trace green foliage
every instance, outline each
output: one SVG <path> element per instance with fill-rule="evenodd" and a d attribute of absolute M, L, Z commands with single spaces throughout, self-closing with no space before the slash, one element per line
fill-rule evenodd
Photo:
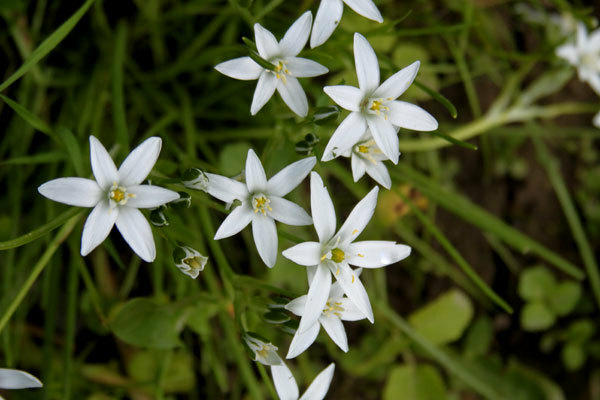
<path fill-rule="evenodd" d="M 436 368 L 430 365 L 399 365 L 392 368 L 389 374 L 383 393 L 383 400 L 435 400 L 447 398 L 446 390 L 444 382 L 441 376 Z"/>

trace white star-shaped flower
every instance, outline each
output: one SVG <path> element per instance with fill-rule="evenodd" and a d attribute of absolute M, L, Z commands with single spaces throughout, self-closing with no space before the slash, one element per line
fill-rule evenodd
<path fill-rule="evenodd" d="M 308 11 L 292 24 L 282 39 L 278 42 L 271 32 L 267 30 L 257 23 L 254 26 L 256 45 L 260 57 L 274 65 L 276 70 L 265 69 L 258 64 L 249 57 L 241 57 L 218 64 L 215 68 L 223 74 L 232 78 L 243 80 L 258 80 L 251 107 L 251 114 L 255 115 L 266 103 L 272 96 L 276 89 L 283 100 L 293 112 L 302 117 L 306 116 L 308 112 L 308 104 L 306 96 L 297 78 L 314 77 L 327 73 L 328 69 L 317 62 L 304 58 L 296 57 L 305 46 L 311 29 L 312 19 L 312 14 Z"/>
<path fill-rule="evenodd" d="M 246 184 L 223 176 L 206 173 L 209 180 L 207 193 L 229 204 L 237 199 L 242 203 L 232 211 L 223 222 L 216 232 L 214 239 L 217 240 L 229 237 L 239 232 L 251 222 L 254 240 L 261 259 L 269 267 L 273 267 L 277 259 L 278 239 L 274 220 L 290 225 L 308 225 L 312 224 L 312 218 L 299 206 L 283 198 L 287 194 L 300 184 L 316 164 L 316 157 L 309 157 L 296 162 L 286 167 L 267 181 L 264 169 L 254 151 L 250 149 L 247 156 L 245 172 Z"/>
<path fill-rule="evenodd" d="M 346 295 L 370 321 L 374 322 L 373 312 L 366 290 L 350 265 L 365 268 L 377 268 L 386 266 L 406 258 L 410 253 L 410 247 L 390 241 L 369 241 L 353 242 L 363 230 L 373 215 L 378 195 L 378 186 L 371 190 L 354 208 L 336 234 L 336 216 L 332 201 L 319 175 L 312 171 L 311 176 L 311 209 L 315 228 L 320 242 L 303 242 L 282 252 L 284 256 L 298 264 L 308 267 L 310 286 L 306 300 L 306 304 L 298 330 L 303 333 L 319 320 L 328 300 L 332 281 L 331 276 L 333 274 Z"/>
<path fill-rule="evenodd" d="M 374 179 L 378 183 L 387 189 L 391 188 L 391 179 L 388 171 L 384 163 L 387 158 L 375 142 L 368 128 L 366 132 L 354 146 L 341 155 L 345 157 L 351 157 L 351 164 L 354 182 L 357 182 L 366 173 Z"/>
<path fill-rule="evenodd" d="M 600 29 L 595 30 L 588 36 L 586 27 L 581 21 L 577 27 L 576 42 L 562 45 L 556 49 L 557 56 L 564 59 L 577 68 L 579 79 L 590 84 L 593 90 L 600 94 Z"/>
<path fill-rule="evenodd" d="M 329 389 L 333 376 L 336 364 L 332 363 L 315 378 L 301 397 L 299 397 L 299 389 L 294 377 L 286 364 L 282 361 L 281 365 L 275 365 L 271 366 L 271 372 L 273 377 L 274 385 L 278 395 L 281 400 L 322 400 L 326 395 Z"/>
<path fill-rule="evenodd" d="M 311 48 L 319 46 L 328 40 L 339 23 L 341 19 L 343 11 L 343 3 L 346 3 L 349 7 L 362 16 L 380 23 L 384 21 L 381 14 L 372 0 L 321 0 L 315 19 L 313 27 L 310 42 Z"/>
<path fill-rule="evenodd" d="M 0 368 L 0 389 L 18 389 L 35 388 L 39 388 L 43 386 L 42 382 L 34 376 L 24 371 L 20 370 L 12 369 Z"/>
<path fill-rule="evenodd" d="M 348 343 L 346 333 L 343 325 L 341 321 L 355 321 L 367 318 L 364 314 L 360 312 L 351 300 L 344 296 L 344 293 L 340 285 L 336 281 L 331 287 L 326 304 L 317 322 L 302 334 L 298 328 L 295 334 L 289 348 L 287 356 L 288 359 L 296 357 L 304 351 L 315 341 L 322 326 L 331 338 L 344 352 L 348 352 Z M 304 314 L 307 298 L 307 294 L 293 300 L 284 307 L 300 317 Z M 360 276 L 360 269 L 356 269 L 355 273 L 357 277 Z"/>
<path fill-rule="evenodd" d="M 146 140 L 131 152 L 123 162 L 118 170 L 105 148 L 94 136 L 90 136 L 90 148 L 92 172 L 96 180 L 74 177 L 54 179 L 41 185 L 37 190 L 44 196 L 55 201 L 79 207 L 94 207 L 84 225 L 81 244 L 81 255 L 85 256 L 105 240 L 115 224 L 125 240 L 137 255 L 148 263 L 155 259 L 156 252 L 151 227 L 138 208 L 154 208 L 180 198 L 179 193 L 160 187 L 141 184 L 155 164 L 161 149 L 161 138 L 153 137 Z"/>
<path fill-rule="evenodd" d="M 420 107 L 410 103 L 395 100 L 411 85 L 417 74 L 420 63 L 417 61 L 396 73 L 381 84 L 378 61 L 375 52 L 366 39 L 358 33 L 354 34 L 354 55 L 359 88 L 344 85 L 324 87 L 324 90 L 337 104 L 351 112 L 342 122 L 333 134 L 327 145 L 321 161 L 328 161 L 342 154 L 348 149 L 358 142 L 368 127 L 377 145 L 393 163 L 397 164 L 399 156 L 399 144 L 397 132 L 394 126 L 419 131 L 430 131 L 438 129 L 438 123 L 434 117 Z"/>

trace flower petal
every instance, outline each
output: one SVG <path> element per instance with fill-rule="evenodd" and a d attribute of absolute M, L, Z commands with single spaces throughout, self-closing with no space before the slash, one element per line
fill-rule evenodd
<path fill-rule="evenodd" d="M 282 55 L 288 57 L 296 56 L 304 47 L 308 39 L 310 33 L 312 22 L 312 12 L 307 11 L 299 17 L 289 28 L 282 39 L 279 43 L 279 47 Z"/>
<path fill-rule="evenodd" d="M 398 164 L 399 154 L 399 142 L 397 133 L 391 122 L 381 117 L 372 115 L 368 118 L 367 122 L 376 143 L 381 150 L 394 164 Z"/>
<path fill-rule="evenodd" d="M 345 310 L 341 312 L 341 317 L 342 321 L 356 321 L 361 320 L 367 318 L 349 298 L 343 297 L 345 298 L 340 299 L 341 307 Z M 356 269 L 355 272 L 356 274 Z"/>
<path fill-rule="evenodd" d="M 395 99 L 405 92 L 415 79 L 420 65 L 420 61 L 416 61 L 397 72 L 381 84 L 375 91 L 372 96 L 375 98 L 388 98 Z"/>
<path fill-rule="evenodd" d="M 327 41 L 339 23 L 341 19 L 343 11 L 343 4 L 342 0 L 321 0 L 312 29 L 312 32 L 310 40 L 310 44 L 311 48 L 319 46 Z"/>
<path fill-rule="evenodd" d="M 319 320 L 319 321 L 332 340 L 345 352 L 348 352 L 348 345 L 347 336 L 343 325 L 339 317 L 335 316 L 330 316 L 322 315 Z"/>
<path fill-rule="evenodd" d="M 326 303 L 328 299 L 331 285 L 331 275 L 327 267 L 322 262 L 318 267 L 309 288 L 305 309 L 300 321 L 298 331 L 303 333 L 319 320 Z"/>
<path fill-rule="evenodd" d="M 411 252 L 411 247 L 391 241 L 361 241 L 359 242 L 351 243 L 346 254 L 346 259 L 349 264 L 365 268 L 377 268 L 389 265 L 397 262 L 409 256 Z"/>
<path fill-rule="evenodd" d="M 372 0 L 343 0 L 347 5 L 357 13 L 369 19 L 382 23 L 383 19 L 380 12 Z"/>
<path fill-rule="evenodd" d="M 311 211 L 315 228 L 321 243 L 325 243 L 332 237 L 335 232 L 336 224 L 336 218 L 334 206 L 327 190 L 325 187 L 321 178 L 316 172 L 311 172 Z"/>
<path fill-rule="evenodd" d="M 47 182 L 38 187 L 39 193 L 51 200 L 74 206 L 83 207 L 94 207 L 102 198 L 104 193 L 94 180 L 76 177 L 68 177 L 55 179 Z"/>
<path fill-rule="evenodd" d="M 265 70 L 261 74 L 258 81 L 254 94 L 251 106 L 251 115 L 255 115 L 267 102 L 272 96 L 277 86 L 277 79 L 273 73 Z"/>
<path fill-rule="evenodd" d="M 87 218 L 83 228 L 81 244 L 81 255 L 86 256 L 106 239 L 115 223 L 119 214 L 119 208 L 110 209 L 108 200 L 102 200 L 96 205 Z"/>
<path fill-rule="evenodd" d="M 260 213 L 256 213 L 252 221 L 252 228 L 255 245 L 262 260 L 269 268 L 273 267 L 276 261 L 278 248 L 278 240 L 275 223 L 272 218 L 265 216 Z"/>
<path fill-rule="evenodd" d="M 312 326 L 307 329 L 306 331 L 302 332 L 298 329 L 295 334 L 289 348 L 286 358 L 289 359 L 295 358 L 307 349 L 313 344 L 317 337 L 320 329 L 320 325 L 319 322 L 315 322 Z"/>
<path fill-rule="evenodd" d="M 243 204 L 237 207 L 228 215 L 215 233 L 214 240 L 218 240 L 232 236 L 238 233 L 248 225 L 252 221 L 254 214 L 251 208 L 247 202 L 244 202 Z"/>
<path fill-rule="evenodd" d="M 285 167 L 275 175 L 268 180 L 267 185 L 267 191 L 269 195 L 274 195 L 282 197 L 286 195 L 299 185 L 310 172 L 316 163 L 316 157 L 312 156 L 295 162 Z"/>
<path fill-rule="evenodd" d="M 136 254 L 146 262 L 150 262 L 154 261 L 156 254 L 156 250 L 151 228 L 148 222 L 142 213 L 137 208 L 121 207 L 116 223 L 117 228 L 125 240 Z"/>
<path fill-rule="evenodd" d="M 261 73 L 264 69 L 249 57 L 241 57 L 226 61 L 219 64 L 214 67 L 216 70 L 225 75 L 232 78 L 242 80 L 253 80 L 258 79 Z"/>
<path fill-rule="evenodd" d="M 600 112 L 599 112 L 597 113 L 596 113 L 593 119 L 593 125 L 599 128 L 600 128 Z"/>
<path fill-rule="evenodd" d="M 26 372 L 21 370 L 0 368 L 0 389 L 17 389 L 34 388 L 38 388 L 43 386 L 42 382 L 34 376 Z"/>
<path fill-rule="evenodd" d="M 336 364 L 332 363 L 318 375 L 300 398 L 299 400 L 322 400 L 326 395 L 330 386 L 333 376 Z"/>
<path fill-rule="evenodd" d="M 380 76 L 379 67 L 377 57 L 373 49 L 365 37 L 358 33 L 355 33 L 354 38 L 354 54 L 357 76 L 361 91 L 365 94 L 370 94 L 379 86 Z"/>
<path fill-rule="evenodd" d="M 579 54 L 576 47 L 572 44 L 564 44 L 566 45 L 559 46 L 556 50 L 556 55 L 560 58 L 564 59 L 572 65 L 576 65 L 578 62 Z"/>
<path fill-rule="evenodd" d="M 303 295 L 291 301 L 286 305 L 285 304 L 285 309 L 293 313 L 298 316 L 302 316 L 304 312 L 305 307 L 307 298 L 307 295 Z"/>
<path fill-rule="evenodd" d="M 334 86 L 327 86 L 323 88 L 324 92 L 337 104 L 343 108 L 350 111 L 360 111 L 360 104 L 363 99 L 364 95 L 362 91 L 358 88 L 352 86 L 344 85 L 338 85 Z"/>
<path fill-rule="evenodd" d="M 338 232 L 337 236 L 339 236 L 342 244 L 343 245 L 351 243 L 354 239 L 358 237 L 372 217 L 376 206 L 379 187 L 376 186 L 355 206 Z"/>
<path fill-rule="evenodd" d="M 264 169 L 260 160 L 252 149 L 249 149 L 248 152 L 245 167 L 245 176 L 247 188 L 250 193 L 266 191 L 267 184 L 266 175 Z"/>
<path fill-rule="evenodd" d="M 329 161 L 343 153 L 357 143 L 365 132 L 367 128 L 367 122 L 364 116 L 359 112 L 351 112 L 342 122 L 335 131 L 329 141 L 325 149 L 322 157 L 322 161 Z"/>
<path fill-rule="evenodd" d="M 282 253 L 282 255 L 297 264 L 304 266 L 315 266 L 319 264 L 321 256 L 321 244 L 317 242 L 303 242 L 285 250 Z"/>
<path fill-rule="evenodd" d="M 161 187 L 149 185 L 134 185 L 127 188 L 129 193 L 136 195 L 127 201 L 126 206 L 137 208 L 154 208 L 178 199 L 180 196 L 177 192 Z"/>
<path fill-rule="evenodd" d="M 304 209 L 298 205 L 288 200 L 275 196 L 269 197 L 270 201 L 271 210 L 268 211 L 268 215 L 278 221 L 288 225 L 301 226 L 312 224 L 312 219 Z"/>
<path fill-rule="evenodd" d="M 149 174 L 157 160 L 161 150 L 162 140 L 158 137 L 150 137 L 135 148 L 126 158 L 120 166 L 118 171 L 119 177 L 119 184 L 124 186 L 139 185 Z"/>
<path fill-rule="evenodd" d="M 308 104 L 305 92 L 297 79 L 288 75 L 285 80 L 281 79 L 277 79 L 277 90 L 284 101 L 293 112 L 302 117 L 306 116 L 308 112 Z"/>
<path fill-rule="evenodd" d="M 248 196 L 248 190 L 246 185 L 240 182 L 224 176 L 209 173 L 205 173 L 208 179 L 207 192 L 214 197 L 229 204 L 236 199 L 245 200 Z"/>
<path fill-rule="evenodd" d="M 388 103 L 390 110 L 388 114 L 389 120 L 392 124 L 400 127 L 418 131 L 433 131 L 438 129 L 438 122 L 433 116 L 419 106 L 409 103 L 401 101 L 393 101 Z"/>
<path fill-rule="evenodd" d="M 372 324 L 374 321 L 374 317 L 368 295 L 362 283 L 357 275 L 346 262 L 337 263 L 330 262 L 328 265 L 331 271 L 335 276 L 340 285 L 343 289 L 346 295 L 369 320 Z"/>
<path fill-rule="evenodd" d="M 268 61 L 272 58 L 281 54 L 280 48 L 278 43 L 276 39 L 272 33 L 260 25 L 257 22 L 254 26 L 255 37 L 257 49 L 260 56 L 264 59 Z"/>
<path fill-rule="evenodd" d="M 389 190 L 391 186 L 391 179 L 387 168 L 383 162 L 378 162 L 374 163 L 365 163 L 366 168 L 366 172 L 379 184 Z"/>
<path fill-rule="evenodd" d="M 358 156 L 354 154 L 352 154 L 351 159 L 351 165 L 353 177 L 354 182 L 358 182 L 359 179 L 365 174 L 366 170 L 366 162 L 363 160 Z"/>
<path fill-rule="evenodd" d="M 275 365 L 271 366 L 271 371 L 275 388 L 278 395 L 281 400 L 294 400 L 298 399 L 299 394 L 299 390 L 296 382 L 291 372 L 287 366 L 283 361 L 280 365 Z"/>
<path fill-rule="evenodd" d="M 340 299 L 342 298 L 344 294 L 343 290 L 339 284 L 338 282 L 334 282 L 331 287 L 329 297 L 329 299 Z"/>
<path fill-rule="evenodd" d="M 114 182 L 118 182 L 119 176 L 115 164 L 105 148 L 97 138 L 93 136 L 89 136 L 90 146 L 90 154 L 92 171 L 100 188 L 104 191 L 106 191 L 111 187 Z"/>
<path fill-rule="evenodd" d="M 323 75 L 329 71 L 326 67 L 312 60 L 304 58 L 298 57 L 290 57 L 286 59 L 286 67 L 290 72 L 292 76 L 297 77 L 313 77 Z"/>
<path fill-rule="evenodd" d="M 318 268 L 318 265 L 314 265 L 310 266 L 307 266 L 306 268 L 308 284 L 310 285 L 311 284 L 313 280 L 315 275 Z"/>

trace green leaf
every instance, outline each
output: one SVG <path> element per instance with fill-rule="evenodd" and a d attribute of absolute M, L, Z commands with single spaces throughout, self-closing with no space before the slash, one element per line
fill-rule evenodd
<path fill-rule="evenodd" d="M 460 338 L 471 320 L 473 313 L 473 307 L 469 298 L 459 290 L 453 289 L 416 311 L 409 317 L 409 321 L 414 327 L 417 333 L 431 342 L 438 345 L 450 343 Z"/>
<path fill-rule="evenodd" d="M 75 13 L 38 46 L 18 69 L 5 81 L 0 86 L 0 91 L 2 91 L 21 77 L 26 73 L 59 44 L 75 26 L 94 2 L 96 0 L 87 0 Z"/>
<path fill-rule="evenodd" d="M 554 294 L 556 286 L 556 281 L 552 273 L 542 266 L 537 266 L 535 267 L 529 268 L 522 272 L 519 278 L 518 292 L 523 299 L 531 301 L 536 300 L 541 300 Z"/>
<path fill-rule="evenodd" d="M 441 138 L 453 144 L 466 148 L 473 150 L 478 150 L 478 147 L 470 143 L 459 140 L 451 136 L 442 133 L 438 131 L 425 131 L 422 133 L 429 134 L 430 134 Z"/>
<path fill-rule="evenodd" d="M 37 116 L 15 101 L 3 95 L 0 95 L 0 98 L 6 102 L 19 116 L 35 129 L 44 133 L 50 136 L 54 136 L 53 135 L 52 129 L 43 121 Z"/>
<path fill-rule="evenodd" d="M 244 169 L 248 151 L 252 146 L 246 142 L 238 142 L 225 146 L 222 150 L 219 156 L 219 169 L 221 174 L 227 176 L 231 176 L 239 174 Z"/>
<path fill-rule="evenodd" d="M 180 345 L 179 332 L 181 327 L 180 320 L 184 310 L 168 304 L 159 304 L 154 300 L 147 298 L 136 298 L 129 301 L 117 312 L 110 325 L 113 332 L 118 338 L 130 344 L 141 347 L 161 349 L 169 349 Z"/>
<path fill-rule="evenodd" d="M 529 105 L 539 99 L 557 92 L 571 79 L 574 73 L 574 69 L 569 67 L 558 70 L 546 72 L 526 88 L 522 93 L 518 99 L 517 102 L 522 105 Z"/>
<path fill-rule="evenodd" d="M 384 388 L 383 400 L 432 400 L 447 399 L 444 381 L 436 368 L 430 365 L 401 365 L 393 368 L 390 373 Z"/>
<path fill-rule="evenodd" d="M 555 315 L 544 303 L 536 301 L 536 302 L 527 303 L 522 310 L 521 317 L 521 324 L 523 328 L 528 331 L 542 331 L 547 329 L 553 325 L 556 319 Z"/>
<path fill-rule="evenodd" d="M 282 324 L 290 320 L 290 316 L 285 313 L 278 311 L 268 311 L 270 312 L 266 312 L 263 316 L 263 318 L 267 323 L 276 324 Z"/>
<path fill-rule="evenodd" d="M 586 360 L 586 355 L 584 350 L 582 346 L 576 343 L 567 343 L 563 348 L 561 352 L 561 356 L 563 363 L 568 370 L 573 371 L 577 370 L 582 367 Z"/>
<path fill-rule="evenodd" d="M 549 298 L 549 304 L 553 311 L 559 316 L 564 316 L 569 314 L 575 307 L 581 296 L 582 288 L 581 290 L 581 285 L 573 281 L 566 281 L 558 284 L 555 290 Z"/>
<path fill-rule="evenodd" d="M 276 66 L 270 62 L 264 59 L 254 50 L 250 48 L 248 48 L 249 57 L 263 68 L 264 68 L 268 70 L 275 71 L 276 70 Z"/>
<path fill-rule="evenodd" d="M 486 316 L 482 316 L 475 321 L 470 327 L 468 331 L 465 339 L 464 352 L 466 357 L 473 358 L 484 356 L 488 351 L 493 339 L 494 329 L 492 320 Z"/>
<path fill-rule="evenodd" d="M 57 130 L 57 134 L 59 138 L 65 147 L 67 151 L 69 158 L 73 165 L 78 176 L 85 176 L 85 170 L 79 144 L 76 138 L 70 130 L 62 127 Z"/>
<path fill-rule="evenodd" d="M 453 119 L 457 119 L 457 110 L 455 106 L 444 96 L 438 92 L 428 87 L 422 83 L 417 80 L 413 81 L 414 85 L 429 95 L 445 107 L 449 112 Z"/>
<path fill-rule="evenodd" d="M 581 319 L 571 323 L 567 331 L 567 341 L 577 343 L 584 343 L 588 341 L 594 334 L 596 329 L 594 323 L 589 319 Z"/>
<path fill-rule="evenodd" d="M 126 365 L 128 373 L 132 379 L 139 383 L 155 382 L 157 377 L 160 373 L 162 368 L 166 368 L 162 384 L 165 392 L 188 392 L 193 388 L 195 381 L 194 365 L 192 355 L 181 351 L 175 351 L 170 357 L 166 357 L 163 351 L 150 350 L 136 352 L 128 361 Z"/>

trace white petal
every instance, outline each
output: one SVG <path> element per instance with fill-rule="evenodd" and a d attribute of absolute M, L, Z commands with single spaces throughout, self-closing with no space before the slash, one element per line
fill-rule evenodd
<path fill-rule="evenodd" d="M 302 316 L 304 312 L 305 306 L 306 305 L 307 295 L 303 295 L 289 302 L 285 307 L 285 309 L 293 313 L 298 316 Z"/>
<path fill-rule="evenodd" d="M 319 322 L 315 322 L 312 326 L 307 329 L 306 331 L 302 332 L 298 329 L 295 334 L 289 348 L 288 352 L 286 356 L 287 359 L 295 358 L 307 349 L 313 344 L 317 337 L 320 329 L 320 325 Z"/>
<path fill-rule="evenodd" d="M 310 33 L 312 22 L 312 13 L 307 11 L 298 18 L 289 28 L 282 39 L 279 43 L 279 47 L 283 56 L 296 56 L 304 47 L 308 39 Z"/>
<path fill-rule="evenodd" d="M 258 79 L 261 73 L 264 69 L 249 57 L 241 57 L 223 62 L 215 66 L 216 70 L 225 75 L 232 78 L 242 80 L 253 80 Z"/>
<path fill-rule="evenodd" d="M 372 133 L 374 139 L 376 143 L 381 150 L 394 164 L 398 164 L 399 154 L 399 142 L 397 133 L 391 122 L 379 116 L 372 115 L 367 119 L 368 125 Z"/>
<path fill-rule="evenodd" d="M 420 65 L 420 61 L 416 61 L 397 72 L 380 85 L 370 97 L 377 98 L 390 98 L 395 99 L 405 92 L 415 79 Z"/>
<path fill-rule="evenodd" d="M 383 19 L 380 12 L 373 2 L 372 0 L 344 0 L 345 3 L 357 13 L 369 19 L 376 21 L 380 23 L 383 22 Z"/>
<path fill-rule="evenodd" d="M 308 104 L 305 92 L 297 79 L 288 75 L 285 80 L 279 79 L 277 81 L 277 90 L 284 101 L 293 112 L 302 117 L 306 116 L 308 112 Z"/>
<path fill-rule="evenodd" d="M 34 376 L 22 370 L 0 368 L 0 389 L 17 389 L 34 388 L 38 388 L 43 386 L 41 381 Z"/>
<path fill-rule="evenodd" d="M 316 273 L 310 285 L 309 289 L 304 313 L 301 318 L 298 330 L 302 333 L 308 329 L 317 322 L 322 313 L 323 310 L 328 299 L 331 285 L 331 273 L 325 265 L 320 264 L 316 270 Z"/>
<path fill-rule="evenodd" d="M 87 255 L 106 239 L 115 223 L 119 214 L 119 206 L 111 210 L 110 208 L 108 200 L 103 200 L 96 205 L 87 218 L 83 228 L 81 244 L 81 255 L 86 256 Z"/>
<path fill-rule="evenodd" d="M 327 86 L 323 88 L 324 92 L 337 104 L 343 108 L 350 111 L 360 111 L 360 104 L 363 99 L 364 95 L 360 89 L 352 86 L 344 85 L 338 85 L 336 86 Z"/>
<path fill-rule="evenodd" d="M 214 240 L 218 240 L 229 237 L 238 233 L 248 225 L 252 221 L 254 214 L 250 206 L 246 202 L 235 208 L 225 219 L 218 229 L 214 237 Z"/>
<path fill-rule="evenodd" d="M 326 395 L 330 386 L 333 376 L 336 364 L 332 363 L 316 377 L 311 384 L 307 389 L 299 400 L 322 400 Z"/>
<path fill-rule="evenodd" d="M 260 160 L 252 149 L 249 149 L 247 156 L 245 167 L 245 175 L 247 188 L 250 193 L 266 191 L 267 184 L 266 175 L 264 169 Z"/>
<path fill-rule="evenodd" d="M 285 250 L 282 253 L 282 255 L 297 264 L 305 266 L 315 266 L 319 264 L 321 256 L 321 244 L 317 242 L 303 242 Z"/>
<path fill-rule="evenodd" d="M 136 254 L 146 262 L 150 262 L 154 261 L 156 254 L 155 245 L 150 225 L 142 213 L 138 209 L 127 207 L 121 207 L 116 223 L 117 228 L 125 240 Z"/>
<path fill-rule="evenodd" d="M 95 136 L 89 136 L 90 146 L 90 154 L 92 171 L 100 188 L 105 191 L 109 189 L 114 182 L 118 182 L 119 176 L 115 165 L 105 148 Z"/>
<path fill-rule="evenodd" d="M 254 26 L 256 45 L 260 56 L 264 59 L 268 61 L 272 58 L 281 54 L 280 49 L 278 42 L 271 32 L 264 28 L 260 24 L 256 23 Z"/>
<path fill-rule="evenodd" d="M 127 187 L 128 193 L 136 195 L 127 201 L 126 206 L 138 208 L 154 208 L 178 199 L 180 196 L 177 192 L 157 186 L 145 185 L 136 185 Z"/>
<path fill-rule="evenodd" d="M 576 47 L 571 44 L 566 44 L 561 46 L 556 49 L 556 55 L 560 58 L 564 59 L 572 65 L 576 65 L 578 62 L 579 54 Z"/>
<path fill-rule="evenodd" d="M 344 352 L 348 352 L 348 347 L 347 336 L 343 325 L 339 317 L 335 316 L 330 316 L 322 315 L 319 320 L 319 321 L 327 333 L 330 337 Z"/>
<path fill-rule="evenodd" d="M 207 190 L 209 194 L 218 199 L 227 203 L 230 203 L 236 199 L 245 200 L 248 196 L 247 186 L 241 182 L 219 175 L 208 173 L 206 173 L 208 180 Z"/>
<path fill-rule="evenodd" d="M 338 301 L 341 302 L 341 307 L 345 310 L 341 312 L 342 317 L 340 318 L 344 321 L 356 321 L 361 320 L 367 318 L 349 298 L 344 297 Z M 355 273 L 357 272 L 355 269 Z"/>
<path fill-rule="evenodd" d="M 377 268 L 389 265 L 397 262 L 409 256 L 412 249 L 408 246 L 396 243 L 392 241 L 361 241 L 359 242 L 351 243 L 346 254 L 346 259 L 349 264 L 365 268 Z"/>
<path fill-rule="evenodd" d="M 341 19 L 343 11 L 343 4 L 341 0 L 321 0 L 321 2 L 316 15 L 311 34 L 310 43 L 311 48 L 319 46 L 325 42 L 331 35 L 339 23 Z"/>
<path fill-rule="evenodd" d="M 310 172 L 316 163 L 316 157 L 308 157 L 288 165 L 267 181 L 267 191 L 270 195 L 274 195 L 282 197 L 286 195 L 299 185 Z"/>
<path fill-rule="evenodd" d="M 331 262 L 328 265 L 330 269 L 343 289 L 346 295 L 369 320 L 372 324 L 374 321 L 373 313 L 367 293 L 359 278 L 346 262 L 338 263 L 338 264 Z"/>
<path fill-rule="evenodd" d="M 135 148 L 127 157 L 120 166 L 118 171 L 119 175 L 119 184 L 124 186 L 139 185 L 149 174 L 157 160 L 161 150 L 162 140 L 158 137 L 150 137 Z"/>
<path fill-rule="evenodd" d="M 358 33 L 355 33 L 354 38 L 354 54 L 357 76 L 359 83 L 359 87 L 364 94 L 371 94 L 379 85 L 380 75 L 377 57 L 373 49 L 365 37 Z"/>
<path fill-rule="evenodd" d="M 265 70 L 261 74 L 258 81 L 254 94 L 251 106 L 251 114 L 254 115 L 261 109 L 272 96 L 277 86 L 277 79 L 273 73 Z"/>
<path fill-rule="evenodd" d="M 352 154 L 351 159 L 351 165 L 353 177 L 354 182 L 358 182 L 359 179 L 365 174 L 366 170 L 365 160 L 364 162 L 358 155 Z"/>
<path fill-rule="evenodd" d="M 314 265 L 310 266 L 307 266 L 306 268 L 308 284 L 310 285 L 312 282 L 316 274 L 317 268 L 318 270 L 318 265 Z"/>
<path fill-rule="evenodd" d="M 315 228 L 321 243 L 325 243 L 332 237 L 335 232 L 336 224 L 336 218 L 334 206 L 327 190 L 324 186 L 322 179 L 316 172 L 311 172 L 311 211 Z"/>
<path fill-rule="evenodd" d="M 301 226 L 312 224 L 312 219 L 304 209 L 291 201 L 275 196 L 269 196 L 271 210 L 268 211 L 268 215 L 278 221 L 288 225 Z"/>
<path fill-rule="evenodd" d="M 593 125 L 599 128 L 600 128 L 600 112 L 599 112 L 594 116 L 593 121 Z"/>
<path fill-rule="evenodd" d="M 96 181 L 77 177 L 69 177 L 55 179 L 47 182 L 38 187 L 39 193 L 51 200 L 74 206 L 83 207 L 94 207 L 102 198 L 104 193 L 98 185 Z"/>
<path fill-rule="evenodd" d="M 296 57 L 291 57 L 286 59 L 286 67 L 290 72 L 292 76 L 297 77 L 314 77 L 322 75 L 329 71 L 326 67 L 312 60 L 304 58 Z"/>
<path fill-rule="evenodd" d="M 357 143 L 365 132 L 367 128 L 367 122 L 362 114 L 358 112 L 351 112 L 342 122 L 335 131 L 329 141 L 325 149 L 322 157 L 322 161 L 328 161 L 343 153 Z"/>
<path fill-rule="evenodd" d="M 344 294 L 343 290 L 339 284 L 340 283 L 336 282 L 332 284 L 330 291 L 329 298 L 332 299 L 340 299 L 340 301 Z"/>
<path fill-rule="evenodd" d="M 270 268 L 272 268 L 276 262 L 278 247 L 278 240 L 275 223 L 272 218 L 265 216 L 260 213 L 256 213 L 252 221 L 252 228 L 254 240 L 256 246 L 259 254 L 264 263 Z"/>
<path fill-rule="evenodd" d="M 388 115 L 390 123 L 400 127 L 418 131 L 432 131 L 438 129 L 438 122 L 433 116 L 419 106 L 409 103 L 401 101 L 394 101 L 387 103 L 390 108 Z"/>
<path fill-rule="evenodd" d="M 275 365 L 271 366 L 271 371 L 274 383 L 275 388 L 280 399 L 281 400 L 294 400 L 298 399 L 299 394 L 299 390 L 296 382 L 291 372 L 287 366 L 283 361 L 280 365 Z"/>
<path fill-rule="evenodd" d="M 355 206 L 340 229 L 337 235 L 341 238 L 341 243 L 346 244 L 350 243 L 360 235 L 372 217 L 376 206 L 379 187 L 376 186 Z"/>
<path fill-rule="evenodd" d="M 366 168 L 366 172 L 379 184 L 389 190 L 391 186 L 391 179 L 388 170 L 383 162 L 378 162 L 374 163 L 365 163 Z"/>

